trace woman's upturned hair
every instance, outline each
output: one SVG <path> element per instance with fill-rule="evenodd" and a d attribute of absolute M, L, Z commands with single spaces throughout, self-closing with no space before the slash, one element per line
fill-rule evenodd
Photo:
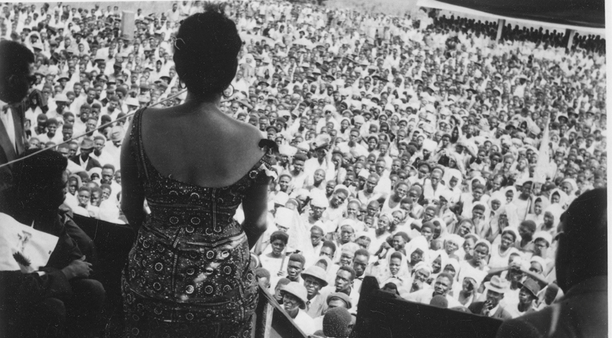
<path fill-rule="evenodd" d="M 202 99 L 208 99 L 228 88 L 236 73 L 238 63 L 237 56 L 242 45 L 242 41 L 237 31 L 235 23 L 224 14 L 223 6 L 218 4 L 207 4 L 203 13 L 198 13 L 189 17 L 182 22 L 176 37 L 174 59 L 178 75 L 192 93 Z"/>

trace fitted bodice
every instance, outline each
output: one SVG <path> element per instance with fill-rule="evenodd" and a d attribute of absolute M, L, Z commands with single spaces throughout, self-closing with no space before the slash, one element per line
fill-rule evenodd
<path fill-rule="evenodd" d="M 256 288 L 256 281 L 253 273 L 249 267 L 250 255 L 247 237 L 240 224 L 232 217 L 253 184 L 267 184 L 272 172 L 269 156 L 276 147 L 267 140 L 260 141 L 259 146 L 264 150 L 263 155 L 251 169 L 236 182 L 228 186 L 216 188 L 203 187 L 179 181 L 159 173 L 150 161 L 144 149 L 141 132 L 142 111 L 138 111 L 134 117 L 130 142 L 132 154 L 137 162 L 139 179 L 148 205 L 151 211 L 140 228 L 129 257 L 127 282 L 131 291 L 126 293 L 129 301 L 138 297 L 191 304 L 231 304 L 247 298 L 252 302 Z M 152 314 L 163 320 L 173 320 L 175 313 L 164 311 L 157 305 L 158 312 Z M 185 313 L 185 320 L 192 316 Z"/>
<path fill-rule="evenodd" d="M 142 110 L 134 116 L 134 131 L 132 135 L 133 155 L 138 159 L 139 177 L 143 186 L 146 200 L 152 213 L 146 219 L 145 226 L 152 224 L 160 225 L 151 230 L 168 239 L 171 243 L 178 236 L 188 234 L 191 242 L 211 243 L 226 238 L 240 234 L 242 230 L 240 225 L 233 218 L 237 208 L 241 203 L 249 187 L 258 179 L 266 178 L 271 169 L 269 152 L 271 151 L 267 143 L 260 143 L 260 147 L 266 151 L 260 160 L 241 178 L 236 182 L 228 186 L 217 188 L 204 187 L 182 182 L 159 173 L 149 160 L 142 143 L 141 122 Z"/>

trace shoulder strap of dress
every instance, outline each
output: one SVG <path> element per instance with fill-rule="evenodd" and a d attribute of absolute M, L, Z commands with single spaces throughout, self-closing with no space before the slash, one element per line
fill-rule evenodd
<path fill-rule="evenodd" d="M 146 180 L 150 179 L 149 178 L 142 141 L 142 114 L 146 108 L 141 108 L 135 112 L 132 124 L 132 137 L 131 135 L 132 146 L 134 150 L 134 154 L 136 157 L 139 169 L 139 174 L 144 174 Z"/>
<path fill-rule="evenodd" d="M 264 154 L 256 166 L 259 164 L 259 168 L 254 168 L 248 175 L 253 179 L 261 183 L 268 184 L 270 179 L 275 180 L 277 175 L 272 168 L 272 160 L 274 156 L 278 153 L 278 145 L 273 141 L 266 139 L 261 139 L 257 145 L 264 151 Z"/>
<path fill-rule="evenodd" d="M 263 157 L 265 161 L 269 163 L 270 162 L 266 160 L 268 160 L 273 156 L 279 152 L 279 149 L 277 143 L 273 141 L 268 139 L 263 138 L 259 141 L 258 146 L 263 149 L 265 153 Z"/>

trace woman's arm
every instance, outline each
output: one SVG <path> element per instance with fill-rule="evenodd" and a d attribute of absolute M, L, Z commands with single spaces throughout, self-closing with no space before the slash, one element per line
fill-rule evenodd
<path fill-rule="evenodd" d="M 245 218 L 242 224 L 242 226 L 248 238 L 249 248 L 253 248 L 262 234 L 264 233 L 267 227 L 268 187 L 267 180 L 261 180 L 257 179 L 253 186 L 248 190 L 243 200 L 243 209 Z M 259 174 L 264 176 L 264 173 Z"/>
<path fill-rule="evenodd" d="M 144 202 L 144 191 L 138 177 L 138 170 L 136 160 L 131 152 L 130 136 L 133 126 L 133 122 L 126 135 L 122 145 L 120 162 L 121 161 L 122 184 L 121 201 L 121 209 L 126 217 L 130 225 L 137 231 L 145 217 L 145 214 L 143 206 Z"/>

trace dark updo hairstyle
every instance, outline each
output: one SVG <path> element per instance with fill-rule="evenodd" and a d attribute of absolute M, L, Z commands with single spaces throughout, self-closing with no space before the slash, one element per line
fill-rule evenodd
<path fill-rule="evenodd" d="M 237 31 L 235 23 L 224 14 L 224 6 L 217 4 L 206 4 L 204 13 L 198 13 L 189 17 L 182 22 L 178 32 L 175 44 L 174 60 L 177 73 L 182 81 L 186 84 L 188 90 L 203 100 L 212 99 L 214 95 L 220 93 L 228 87 L 235 76 L 238 64 L 237 55 L 242 45 L 242 41 Z"/>

